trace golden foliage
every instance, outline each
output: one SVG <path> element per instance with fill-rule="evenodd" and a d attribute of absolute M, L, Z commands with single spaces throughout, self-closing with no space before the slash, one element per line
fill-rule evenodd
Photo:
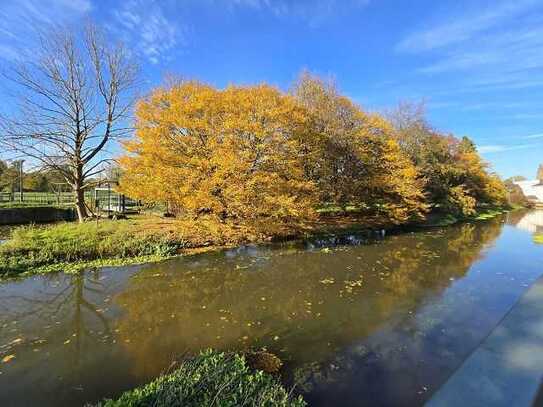
<path fill-rule="evenodd" d="M 196 82 L 177 84 L 169 89 L 159 89 L 137 105 L 137 138 L 125 145 L 130 154 L 122 158 L 121 163 L 125 171 L 120 188 L 128 195 L 150 201 L 168 201 L 180 212 L 195 217 L 210 215 L 218 219 L 247 220 L 269 217 L 279 220 L 310 218 L 313 214 L 315 190 L 313 183 L 304 177 L 301 159 L 303 155 L 300 142 L 307 118 L 304 110 L 297 106 L 293 100 L 270 86 L 240 87 L 231 86 L 222 91 Z"/>
<path fill-rule="evenodd" d="M 397 131 L 395 135 L 402 149 L 409 157 L 419 172 L 429 204 L 453 213 L 464 215 L 474 214 L 477 206 L 487 205 L 496 206 L 507 206 L 507 191 L 504 184 L 498 176 L 490 172 L 488 166 L 481 158 L 477 151 L 474 143 L 467 137 L 459 139 L 451 135 L 445 135 L 433 130 L 424 117 L 424 106 L 402 103 L 396 110 L 389 115 Z"/>
<path fill-rule="evenodd" d="M 399 223 L 422 216 L 426 209 L 422 192 L 422 184 L 417 178 L 417 170 L 400 148 L 394 137 L 395 128 L 380 115 L 365 113 L 349 99 L 340 95 L 332 83 L 324 81 L 307 73 L 303 73 L 292 91 L 298 101 L 311 113 L 313 160 L 309 175 L 319 187 L 322 201 L 342 206 L 353 205 L 366 211 L 377 212 L 385 219 Z"/>
<path fill-rule="evenodd" d="M 149 202 L 166 202 L 171 210 L 192 221 L 206 219 L 216 223 L 247 227 L 253 235 L 265 226 L 298 225 L 314 219 L 317 207 L 350 208 L 355 212 L 384 222 L 401 223 L 420 218 L 433 206 L 464 215 L 473 214 L 477 206 L 483 204 L 506 204 L 506 190 L 498 177 L 490 173 L 470 140 L 441 135 L 430 128 L 418 109 L 416 117 L 409 117 L 409 110 L 400 112 L 392 123 L 380 115 L 368 113 L 337 91 L 334 84 L 304 72 L 288 95 L 268 85 L 250 86 L 230 86 L 222 90 L 195 81 L 183 82 L 157 89 L 137 104 L 136 137 L 125 144 L 127 154 L 120 160 L 123 172 L 120 189 L 127 195 Z"/>

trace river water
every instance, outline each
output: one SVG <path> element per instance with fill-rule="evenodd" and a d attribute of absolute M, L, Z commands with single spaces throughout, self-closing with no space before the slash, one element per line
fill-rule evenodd
<path fill-rule="evenodd" d="M 0 361 L 10 355 L 8 362 L 0 363 L 0 406 L 74 406 L 117 395 L 160 374 L 175 358 L 209 347 L 232 350 L 263 347 L 279 355 L 285 361 L 285 378 L 313 406 L 410 406 L 423 404 L 488 334 L 525 291 L 543 272 L 543 245 L 534 244 L 533 233 L 543 233 L 543 211 L 517 212 L 489 221 L 388 236 L 366 235 L 316 239 L 312 241 L 249 247 L 176 259 L 158 264 L 96 270 L 80 275 L 55 274 L 0 284 Z"/>

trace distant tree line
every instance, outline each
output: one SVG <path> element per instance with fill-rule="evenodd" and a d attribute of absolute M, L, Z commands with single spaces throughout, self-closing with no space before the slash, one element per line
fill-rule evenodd
<path fill-rule="evenodd" d="M 65 180 L 60 173 L 50 170 L 39 170 L 25 171 L 23 166 L 23 172 L 21 173 L 18 160 L 10 163 L 0 160 L 0 192 L 20 192 L 21 180 L 21 174 L 22 176 L 22 181 L 23 191 L 40 192 L 50 192 L 54 191 L 56 186 L 60 184 L 65 184 Z"/>

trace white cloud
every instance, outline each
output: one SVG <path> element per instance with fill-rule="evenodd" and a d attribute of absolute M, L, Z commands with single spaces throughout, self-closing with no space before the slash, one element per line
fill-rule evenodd
<path fill-rule="evenodd" d="M 277 17 L 287 18 L 291 17 L 303 20 L 311 26 L 316 27 L 322 24 L 334 13 L 344 10 L 349 10 L 351 13 L 353 9 L 363 8 L 369 4 L 371 0 L 298 0 L 294 1 L 290 0 L 214 0 L 217 2 L 227 3 L 230 7 L 247 7 L 270 12 Z"/>
<path fill-rule="evenodd" d="M 486 145 L 478 146 L 477 148 L 480 153 L 485 154 L 497 153 L 510 151 L 517 150 L 521 150 L 535 147 L 539 147 L 539 143 L 531 143 L 527 144 L 522 144 L 510 145 L 502 144 Z"/>
<path fill-rule="evenodd" d="M 418 73 L 430 76 L 445 74 L 461 73 L 447 93 L 510 91 L 543 87 L 543 79 L 540 74 L 543 64 L 543 3 L 539 0 L 520 0 L 516 1 L 500 0 L 475 9 L 471 5 L 461 14 L 451 14 L 426 28 L 412 33 L 397 44 L 396 52 L 424 54 L 426 60 L 432 61 L 416 69 Z"/>
<path fill-rule="evenodd" d="M 408 52 L 422 52 L 432 50 L 466 41 L 480 33 L 491 28 L 507 19 L 514 18 L 530 9 L 533 6 L 538 4 L 538 0 L 525 0 L 509 1 L 493 2 L 486 8 L 475 13 L 471 12 L 463 16 L 456 16 L 427 29 L 411 34 L 400 42 L 397 46 L 397 51 Z"/>
<path fill-rule="evenodd" d="M 109 25 L 110 29 L 131 45 L 142 53 L 151 63 L 156 64 L 162 61 L 171 58 L 171 53 L 178 47 L 184 46 L 186 43 L 184 27 L 177 22 L 168 17 L 167 4 L 164 2 L 151 2 L 143 0 L 130 0 L 122 3 L 122 7 L 113 11 L 115 23 L 115 25 Z"/>
<path fill-rule="evenodd" d="M 507 146 L 503 145 L 485 145 L 483 146 L 478 146 L 478 151 L 481 153 L 492 153 L 499 152 L 507 150 Z"/>
<path fill-rule="evenodd" d="M 33 30 L 37 27 L 41 27 L 51 24 L 60 24 L 71 23 L 88 14 L 92 9 L 91 0 L 3 0 L 0 3 L 0 58 L 9 60 L 13 60 L 21 57 L 20 50 L 26 48 L 30 39 L 36 34 Z"/>
<path fill-rule="evenodd" d="M 523 138 L 528 139 L 534 139 L 543 138 L 543 133 L 538 133 L 540 134 L 535 134 L 526 136 Z"/>

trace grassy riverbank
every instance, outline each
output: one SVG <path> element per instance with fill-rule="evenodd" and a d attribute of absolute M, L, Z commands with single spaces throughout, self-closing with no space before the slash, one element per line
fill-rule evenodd
<path fill-rule="evenodd" d="M 277 377 L 252 366 L 244 355 L 217 352 L 208 350 L 196 357 L 183 362 L 176 370 L 169 374 L 160 377 L 148 384 L 133 390 L 126 392 L 117 400 L 106 400 L 98 404 L 97 407 L 145 406 L 168 407 L 182 406 L 186 407 L 211 405 L 226 406 L 243 406 L 300 407 L 307 405 L 301 397 L 295 397 L 283 387 Z"/>
<path fill-rule="evenodd" d="M 151 216 L 135 216 L 127 220 L 91 222 L 81 224 L 75 223 L 63 223 L 45 226 L 27 226 L 14 229 L 9 239 L 0 246 L 0 279 L 31 274 L 40 274 L 52 272 L 78 272 L 87 268 L 106 266 L 117 266 L 157 261 L 163 260 L 174 256 L 222 247 L 231 247 L 246 243 L 307 237 L 311 235 L 368 229 L 387 229 L 394 225 L 380 223 L 378 219 L 363 218 L 354 214 L 346 214 L 339 216 L 322 215 L 317 221 L 289 228 L 268 223 L 263 223 L 249 227 L 237 224 L 219 224 L 203 220 L 198 222 Z M 492 218 L 506 211 L 502 209 L 486 209 L 471 217 L 463 219 L 443 214 L 429 217 L 427 221 L 414 225 L 422 227 L 445 226 L 467 220 L 482 220 Z"/>
<path fill-rule="evenodd" d="M 46 226 L 26 226 L 15 229 L 8 240 L 0 246 L 0 276 L 6 277 L 29 273 L 43 273 L 59 271 L 70 272 L 76 272 L 88 267 L 96 267 L 106 265 L 120 265 L 129 263 L 153 261 L 169 257 L 175 255 L 179 247 L 184 243 L 180 240 L 170 239 L 165 235 L 149 233 L 137 221 L 104 221 L 97 224 L 92 222 L 82 224 L 74 223 L 63 223 Z"/>

